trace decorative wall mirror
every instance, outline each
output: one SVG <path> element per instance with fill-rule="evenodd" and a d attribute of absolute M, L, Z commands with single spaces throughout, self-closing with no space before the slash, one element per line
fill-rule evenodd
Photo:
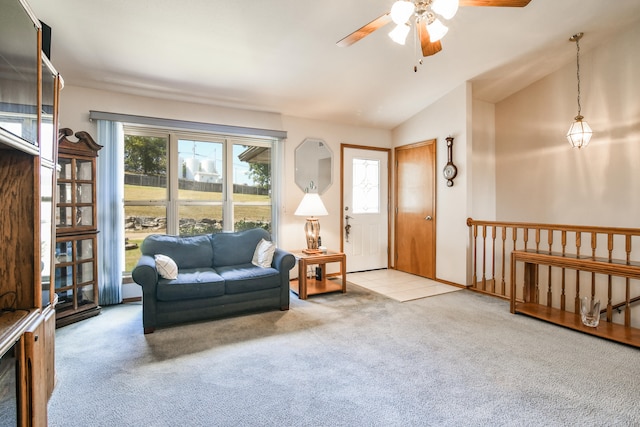
<path fill-rule="evenodd" d="M 332 185 L 332 153 L 327 144 L 321 139 L 306 138 L 295 150 L 295 181 L 299 188 L 305 191 L 317 191 L 318 194 L 322 194 Z"/>

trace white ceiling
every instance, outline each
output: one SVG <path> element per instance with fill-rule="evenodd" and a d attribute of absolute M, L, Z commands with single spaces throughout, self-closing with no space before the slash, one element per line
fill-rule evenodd
<path fill-rule="evenodd" d="M 287 115 L 392 129 L 468 79 L 474 81 L 474 96 L 492 102 L 498 101 L 575 59 L 575 44 L 567 41 L 572 34 L 582 31 L 581 52 L 603 43 L 617 31 L 640 22 L 640 0 L 534 0 L 525 8 L 463 7 L 449 23 L 450 31 L 442 41 L 443 51 L 425 60 L 415 73 L 416 55 L 412 36 L 404 47 L 394 44 L 388 36 L 392 23 L 349 47 L 336 47 L 338 40 L 390 9 L 393 0 L 91 0 L 28 0 L 35 14 L 52 28 L 52 61 L 68 85 L 103 89 L 162 98 L 281 113 Z"/>

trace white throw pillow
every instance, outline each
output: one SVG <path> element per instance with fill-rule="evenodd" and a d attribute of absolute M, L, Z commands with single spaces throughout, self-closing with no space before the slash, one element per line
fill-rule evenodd
<path fill-rule="evenodd" d="M 275 246 L 272 242 L 262 239 L 261 240 L 256 247 L 253 258 L 252 263 L 257 266 L 265 268 L 270 267 L 272 262 L 275 250 Z"/>
<path fill-rule="evenodd" d="M 177 266 L 173 259 L 165 255 L 161 254 L 157 254 L 154 256 L 156 263 L 156 268 L 161 277 L 168 279 L 173 280 L 177 278 L 178 270 Z"/>

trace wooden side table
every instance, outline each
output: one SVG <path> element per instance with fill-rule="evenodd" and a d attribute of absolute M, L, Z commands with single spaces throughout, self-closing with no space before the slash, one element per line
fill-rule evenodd
<path fill-rule="evenodd" d="M 327 251 L 327 253 L 307 254 L 300 251 L 292 251 L 298 263 L 298 279 L 291 282 L 291 288 L 297 294 L 300 299 L 304 300 L 311 295 L 340 291 L 346 294 L 346 254 L 339 252 Z M 341 284 L 331 280 L 327 280 L 326 271 L 326 263 L 340 263 Z M 307 278 L 307 270 L 309 265 L 319 265 L 321 273 L 321 279 Z"/>

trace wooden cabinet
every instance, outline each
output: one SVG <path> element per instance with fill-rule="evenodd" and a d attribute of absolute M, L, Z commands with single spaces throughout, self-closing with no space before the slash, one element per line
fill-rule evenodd
<path fill-rule="evenodd" d="M 62 80 L 42 51 L 42 26 L 25 0 L 5 0 L 0 15 L 0 128 L 0 360 L 11 360 L 10 364 L 0 363 L 0 406 L 2 410 L 1 424 L 9 423 L 24 426 L 47 426 L 47 401 L 55 382 L 54 370 L 55 334 L 51 334 L 51 318 L 55 311 L 56 296 L 52 289 L 51 270 L 53 262 L 53 244 L 55 240 L 53 223 L 54 187 L 57 147 L 57 109 Z M 8 375 L 1 374 L 5 368 L 11 369 Z"/>
<path fill-rule="evenodd" d="M 20 359 L 20 375 L 22 379 L 20 417 L 27 426 L 47 426 L 47 405 L 48 397 L 47 393 L 46 362 L 45 357 L 47 350 L 45 346 L 45 324 L 43 315 L 38 314 L 22 335 L 20 348 L 21 352 Z"/>
<path fill-rule="evenodd" d="M 67 138 L 74 133 L 69 129 L 61 129 L 58 148 L 57 189 L 57 197 L 55 221 L 56 228 L 55 263 L 55 289 L 58 299 L 58 304 L 56 310 L 58 327 L 99 314 L 97 255 L 96 196 L 96 160 L 100 147 L 87 132 L 75 132 L 76 142 Z"/>

